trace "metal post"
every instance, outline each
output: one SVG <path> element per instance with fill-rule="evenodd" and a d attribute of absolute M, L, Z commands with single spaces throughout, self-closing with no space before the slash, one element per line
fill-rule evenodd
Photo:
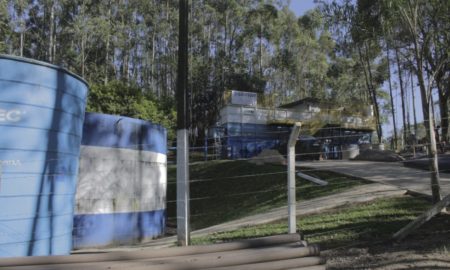
<path fill-rule="evenodd" d="M 189 203 L 190 198 L 189 189 L 189 148 L 188 139 L 189 119 L 188 96 L 188 8 L 188 0 L 179 0 L 179 40 L 178 63 L 177 98 L 177 235 L 178 245 L 183 246 L 189 245 L 190 236 L 189 233 L 189 214 L 190 210 Z"/>
<path fill-rule="evenodd" d="M 296 233 L 296 193 L 295 170 L 295 147 L 300 131 L 301 123 L 297 122 L 294 125 L 289 138 L 287 152 L 288 150 L 288 233 Z"/>
<path fill-rule="evenodd" d="M 204 143 L 204 155 L 205 155 L 204 157 L 205 161 L 208 161 L 208 136 L 207 138 L 208 134 L 208 129 L 205 129 L 204 136 L 205 134 Z"/>
<path fill-rule="evenodd" d="M 190 204 L 189 173 L 188 158 L 188 134 L 186 129 L 177 131 L 177 196 L 177 235 L 178 245 L 183 246 L 189 245 L 190 235 L 189 236 L 190 230 L 189 222 Z"/>

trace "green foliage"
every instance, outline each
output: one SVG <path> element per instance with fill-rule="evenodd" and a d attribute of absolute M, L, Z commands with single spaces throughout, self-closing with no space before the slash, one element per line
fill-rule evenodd
<path fill-rule="evenodd" d="M 112 81 L 106 85 L 100 84 L 95 84 L 91 85 L 88 99 L 87 110 L 91 112 L 98 112 L 126 116 L 145 120 L 162 125 L 168 129 L 168 136 L 169 140 L 175 138 L 176 114 L 172 98 L 162 98 L 158 100 L 150 94 L 144 94 L 139 86 L 131 86 L 119 81 Z"/>
<path fill-rule="evenodd" d="M 400 10 L 408 11 L 407 5 L 418 6 L 422 16 L 418 22 L 419 33 L 428 35 L 418 39 L 425 44 L 423 57 L 430 75 L 441 65 L 441 72 L 436 73 L 436 85 L 441 94 L 440 100 L 448 100 L 448 50 L 449 38 L 448 1 L 429 0 L 400 1 L 340 0 L 319 2 L 318 7 L 298 18 L 290 9 L 288 0 L 190 0 L 190 40 L 189 79 L 191 92 L 193 129 L 197 128 L 200 134 L 216 122 L 224 90 L 237 89 L 267 94 L 274 106 L 307 97 L 326 99 L 346 106 L 373 103 L 383 109 L 388 101 L 374 89 L 381 89 L 388 76 L 382 50 L 384 41 L 401 50 L 402 60 L 401 67 L 413 71 L 414 67 L 408 59 L 411 55 L 411 33 L 402 18 Z M 171 104 L 176 91 L 178 38 L 178 1 L 164 0 L 100 1 L 39 0 L 21 1 L 0 1 L 0 51 L 50 62 L 63 66 L 85 78 L 109 105 L 95 104 L 93 100 L 90 106 L 125 114 L 151 118 L 170 125 L 173 114 L 173 106 L 165 107 L 159 104 Z M 97 86 L 117 79 L 125 84 L 138 86 L 144 100 L 129 102 L 130 95 L 136 97 L 136 93 L 104 93 Z M 166 119 L 161 118 L 155 111 L 165 111 Z"/>

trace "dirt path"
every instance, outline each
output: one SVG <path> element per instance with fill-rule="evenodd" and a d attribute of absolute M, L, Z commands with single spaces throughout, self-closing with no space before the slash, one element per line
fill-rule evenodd
<path fill-rule="evenodd" d="M 364 269 L 383 270 L 417 269 L 424 270 L 431 270 L 450 269 L 450 255 L 448 247 L 448 240 L 450 235 L 448 232 L 438 234 L 422 236 L 420 234 L 414 235 L 399 243 L 389 243 L 375 244 L 364 247 L 354 248 L 343 248 L 325 251 L 321 254 L 327 259 L 327 269 L 332 270 L 360 270 Z"/>
<path fill-rule="evenodd" d="M 327 269 L 334 270 L 355 270 L 372 269 L 376 270 L 425 269 L 435 270 L 444 269 L 450 269 L 450 256 L 449 249 L 450 231 L 440 232 L 422 235 L 419 229 L 416 233 L 399 243 L 391 243 L 369 244 L 364 247 L 345 247 L 333 250 L 324 251 L 322 255 L 327 258 Z M 362 178 L 379 183 L 384 183 L 396 187 L 417 192 L 418 193 L 431 195 L 430 187 L 429 172 L 412 168 L 405 167 L 400 163 L 392 163 L 361 161 L 321 161 L 319 162 L 299 162 L 297 165 L 314 169 L 326 170 Z M 450 193 L 450 174 L 446 173 L 441 173 L 441 188 L 444 195 Z M 303 171 L 307 172 L 308 168 Z"/>
<path fill-rule="evenodd" d="M 355 248 L 341 252 L 324 253 L 328 255 L 327 266 L 329 270 L 360 270 L 364 269 L 389 270 L 412 269 L 419 269 L 423 270 L 427 269 L 431 270 L 450 269 L 450 259 L 448 254 L 444 251 L 427 252 L 425 255 L 423 251 L 414 250 L 399 251 L 395 250 L 388 252 L 370 252 L 368 248 Z"/>
<path fill-rule="evenodd" d="M 405 167 L 401 163 L 393 162 L 350 161 L 345 160 L 326 160 L 328 161 L 305 162 L 297 162 L 297 166 L 307 167 L 314 169 L 326 170 L 357 177 L 380 183 L 396 186 L 402 189 L 409 190 L 424 194 L 431 195 L 430 184 L 430 172 L 413 168 Z M 442 194 L 445 195 L 450 194 L 450 173 L 440 173 Z"/>

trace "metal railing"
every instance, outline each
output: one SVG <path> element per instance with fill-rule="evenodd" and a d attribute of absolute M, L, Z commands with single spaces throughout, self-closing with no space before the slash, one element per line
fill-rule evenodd
<path fill-rule="evenodd" d="M 307 126 L 313 124 L 320 125 L 321 127 L 327 124 L 340 125 L 341 127 L 353 129 L 366 129 L 375 130 L 375 120 L 373 116 L 365 116 L 361 113 L 350 113 L 336 110 L 332 111 L 320 111 L 322 112 L 306 111 L 303 112 L 289 109 L 270 109 L 236 106 L 228 105 L 221 110 L 221 123 L 233 122 L 242 123 L 271 124 L 292 124 L 299 121 Z"/>

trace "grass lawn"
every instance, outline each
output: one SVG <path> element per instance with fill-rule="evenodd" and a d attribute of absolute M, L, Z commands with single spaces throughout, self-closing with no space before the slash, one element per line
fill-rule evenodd
<path fill-rule="evenodd" d="M 297 221 L 298 226 L 309 243 L 316 243 L 320 245 L 322 250 L 350 245 L 367 244 L 372 244 L 376 242 L 388 240 L 392 234 L 404 226 L 431 206 L 431 204 L 425 200 L 408 196 L 404 196 L 385 199 L 380 199 L 370 203 L 362 203 L 328 211 L 322 213 L 299 217 Z M 238 239 L 257 237 L 278 234 L 287 233 L 287 220 L 281 220 L 274 223 L 250 227 L 228 232 L 218 233 L 213 234 L 203 237 L 193 238 L 193 244 L 199 244 L 228 241 Z M 450 215 L 444 215 L 435 218 L 414 233 L 415 236 L 419 235 L 426 237 L 429 235 L 442 233 L 449 234 L 450 222 Z"/>
<path fill-rule="evenodd" d="M 287 200 L 286 186 L 287 182 L 286 166 L 266 164 L 262 165 L 257 165 L 244 161 L 212 161 L 194 164 L 190 166 L 191 214 L 191 226 L 193 230 L 200 229 L 250 215 L 260 213 L 272 208 L 285 205 Z M 314 176 L 330 182 L 327 186 L 318 186 L 310 182 L 297 177 L 297 200 L 306 200 L 341 192 L 356 186 L 371 183 L 361 179 L 340 175 L 335 173 L 320 171 L 314 171 Z M 168 182 L 167 203 L 168 225 L 174 227 L 176 212 L 176 166 L 168 166 Z"/>

